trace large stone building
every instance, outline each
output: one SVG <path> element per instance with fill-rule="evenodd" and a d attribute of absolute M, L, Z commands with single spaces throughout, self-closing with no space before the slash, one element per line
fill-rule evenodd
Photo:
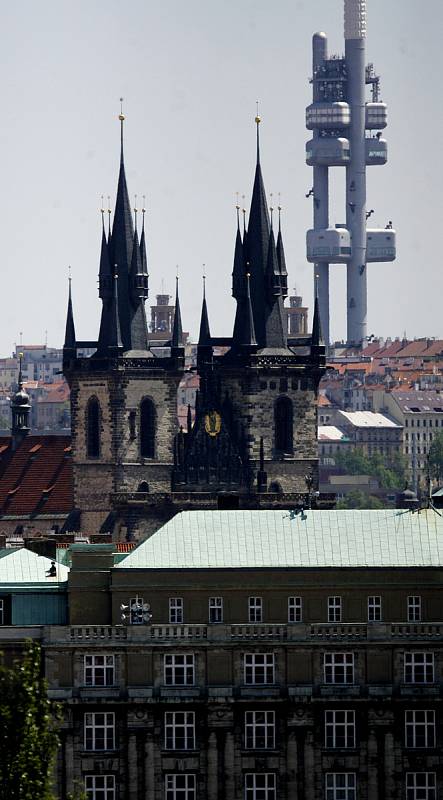
<path fill-rule="evenodd" d="M 51 697 L 62 702 L 64 709 L 57 769 L 58 800 L 65 800 L 76 787 L 85 786 L 88 800 L 352 800 L 437 800 L 443 790 L 442 721 L 443 654 L 442 590 L 443 520 L 435 511 L 304 511 L 298 514 L 280 511 L 193 511 L 180 513 L 118 562 L 112 545 L 73 545 L 70 550 L 71 572 L 36 555 L 0 550 L 0 607 L 4 609 L 0 631 L 1 650 L 14 651 L 26 637 L 41 641 Z"/>
<path fill-rule="evenodd" d="M 211 336 L 205 296 L 203 300 L 197 359 L 200 387 L 194 423 L 190 413 L 185 431 L 177 425 L 177 393 L 184 367 L 183 336 L 177 283 L 174 320 L 167 355 L 160 358 L 149 340 L 144 304 L 149 292 L 144 225 L 140 237 L 130 209 L 123 156 L 123 119 L 121 114 L 121 159 L 113 226 L 108 236 L 103 226 L 99 278 L 102 311 L 98 342 L 81 342 L 76 339 L 71 295 L 69 299 L 64 351 L 64 372 L 71 388 L 72 445 L 75 505 L 83 531 L 111 531 L 115 539 L 146 537 L 182 508 L 265 508 L 307 504 L 307 486 L 310 491 L 309 504 L 320 502 L 315 493 L 318 482 L 317 423 L 316 396 L 326 359 L 316 306 L 312 336 L 289 337 L 283 303 L 287 293 L 287 274 L 280 224 L 275 236 L 268 210 L 260 163 L 257 119 L 257 161 L 248 227 L 236 234 L 232 292 L 237 304 L 233 336 L 219 339 Z M 79 357 L 80 348 L 96 347 L 92 357 Z M 223 348 L 223 355 L 214 354 L 217 347 Z"/>

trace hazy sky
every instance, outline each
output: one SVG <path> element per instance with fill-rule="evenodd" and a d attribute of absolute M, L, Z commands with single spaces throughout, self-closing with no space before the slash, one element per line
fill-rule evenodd
<path fill-rule="evenodd" d="M 100 194 L 110 194 L 114 204 L 119 158 L 119 96 L 124 96 L 126 168 L 130 194 L 146 194 L 151 304 L 163 284 L 172 291 L 177 263 L 180 267 L 182 313 L 184 328 L 197 333 L 200 308 L 202 263 L 206 264 L 209 313 L 213 334 L 230 335 L 235 301 L 230 296 L 235 227 L 235 191 L 250 199 L 255 161 L 255 100 L 260 99 L 262 164 L 266 190 L 282 196 L 284 237 L 290 282 L 312 305 L 312 267 L 305 259 L 305 234 L 312 221 L 312 206 L 305 196 L 312 183 L 311 169 L 305 165 L 305 107 L 310 103 L 311 35 L 319 29 L 328 33 L 330 52 L 343 52 L 343 0 L 105 0 L 23 0 L 13 3 L 2 2 L 3 39 L 0 60 L 3 88 L 1 221 L 2 225 L 2 313 L 0 317 L 0 355 L 9 353 L 22 330 L 24 343 L 43 342 L 47 329 L 49 345 L 61 346 L 64 334 L 68 265 L 72 265 L 74 308 L 78 339 L 97 338 L 99 323 L 97 284 L 100 237 Z M 442 0 L 368 0 L 367 56 L 382 76 L 381 97 L 388 105 L 388 165 L 368 169 L 368 207 L 376 209 L 371 222 L 382 227 L 392 218 L 397 231 L 398 257 L 393 264 L 369 264 L 368 331 L 383 335 L 442 336 L 442 252 L 433 244 L 441 240 L 443 169 L 442 147 L 441 34 L 443 27 Z M 345 336 L 345 265 L 332 267 L 332 337 Z M 338 185 L 332 208 L 331 225 L 344 219 L 344 202 L 339 169 L 334 169 L 331 186 Z"/>

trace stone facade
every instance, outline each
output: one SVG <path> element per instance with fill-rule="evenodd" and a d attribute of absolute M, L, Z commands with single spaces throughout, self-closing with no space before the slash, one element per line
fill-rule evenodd
<path fill-rule="evenodd" d="M 161 800 L 185 797 L 189 800 L 318 800 L 331 797 L 391 800 L 408 797 L 434 799 L 442 790 L 443 759 L 441 747 L 441 688 L 443 684 L 443 652 L 442 595 L 439 569 L 323 569 L 320 581 L 317 569 L 192 571 L 110 569 L 113 555 L 104 548 L 74 553 L 70 582 L 71 627 L 55 626 L 43 630 L 42 639 L 51 696 L 62 700 L 65 709 L 58 765 L 59 799 L 95 776 L 110 778 L 108 800 Z M 153 616 L 151 625 L 121 624 L 121 606 L 137 595 L 150 603 Z M 86 669 L 91 657 L 110 658 L 109 685 L 102 685 L 101 666 L 95 674 L 99 685 L 93 686 Z M 108 744 L 103 747 L 97 716 L 95 740 L 85 731 L 94 714 L 110 714 Z M 214 595 L 223 599 L 222 621 L 210 622 L 208 601 Z M 431 788 L 427 794 L 406 794 L 407 781 L 426 779 Z M 301 597 L 301 621 L 289 621 L 289 597 Z M 182 622 L 171 623 L 171 598 L 182 598 Z M 380 620 L 368 619 L 369 597 L 380 597 Z M 261 598 L 261 621 L 251 622 L 250 597 Z M 411 622 L 409 597 L 420 597 L 420 619 Z M 330 596 L 340 599 L 340 621 L 331 622 Z M 349 786 L 345 794 L 327 794 L 325 788 L 335 782 Z M 425 731 L 415 712 L 427 713 Z M 186 677 L 181 665 L 186 656 L 190 668 Z M 422 669 L 423 658 L 429 658 L 429 670 Z M 348 659 L 348 674 L 343 673 L 343 659 Z M 179 664 L 168 673 L 171 658 Z M 183 714 L 189 728 L 183 733 Z M 186 795 L 177 793 L 186 784 Z M 411 657 L 418 666 L 409 668 Z M 335 662 L 333 672 L 325 665 Z"/>

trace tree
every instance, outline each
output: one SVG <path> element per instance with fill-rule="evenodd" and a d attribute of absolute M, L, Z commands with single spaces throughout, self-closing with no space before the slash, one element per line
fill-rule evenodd
<path fill-rule="evenodd" d="M 356 448 L 345 452 L 339 453 L 335 456 L 336 465 L 342 468 L 346 474 L 355 475 L 369 475 L 375 477 L 378 481 L 380 486 L 385 489 L 395 489 L 405 486 L 406 466 L 406 459 L 402 454 L 398 453 L 393 454 L 390 461 L 386 462 L 384 456 L 380 453 L 375 453 L 368 457 L 361 449 Z"/>
<path fill-rule="evenodd" d="M 359 490 L 352 490 L 342 499 L 337 502 L 336 506 L 337 510 L 362 509 L 384 509 L 386 506 L 381 499 L 373 495 L 369 495 Z"/>
<path fill-rule="evenodd" d="M 11 668 L 0 665 L 0 800 L 52 800 L 53 796 L 51 789 L 52 779 L 51 771 L 58 744 L 57 725 L 58 707 L 49 700 L 47 694 L 47 684 L 42 675 L 41 650 L 39 645 L 29 641 L 22 659 Z"/>
<path fill-rule="evenodd" d="M 434 437 L 430 447 L 428 457 L 431 476 L 439 481 L 442 475 L 443 477 L 443 432 L 439 431 Z"/>

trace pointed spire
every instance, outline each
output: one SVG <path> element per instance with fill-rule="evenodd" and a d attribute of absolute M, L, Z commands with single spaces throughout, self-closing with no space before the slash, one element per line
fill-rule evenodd
<path fill-rule="evenodd" d="M 108 341 L 108 347 L 114 354 L 118 354 L 118 352 L 123 350 L 118 310 L 118 280 L 119 278 L 117 270 L 117 265 L 115 265 L 114 282 L 114 290 L 111 308 L 110 321 L 110 325 Z"/>
<path fill-rule="evenodd" d="M 280 269 L 278 261 L 273 229 L 271 228 L 269 237 L 268 254 L 266 268 L 266 286 L 268 294 L 272 296 L 278 296 L 281 294 L 280 287 Z"/>
<path fill-rule="evenodd" d="M 251 302 L 250 287 L 250 274 L 246 273 L 246 306 L 244 312 L 244 316 L 243 333 L 241 343 L 242 348 L 257 348 L 257 343 L 255 333 L 254 322 Z"/>
<path fill-rule="evenodd" d="M 123 141 L 123 125 L 125 118 L 121 110 L 119 117 L 121 128 L 121 142 L 120 165 L 116 200 L 111 240 L 111 263 L 118 263 L 120 278 L 118 284 L 119 302 L 118 306 L 122 338 L 126 350 L 132 349 L 130 329 L 129 284 L 128 276 L 131 265 L 134 236 L 134 229 L 131 208 L 125 175 Z"/>
<path fill-rule="evenodd" d="M 287 271 L 285 257 L 281 228 L 281 207 L 279 204 L 278 209 L 278 231 L 276 248 L 277 256 L 281 279 L 280 281 L 282 297 L 287 297 L 288 292 L 287 279 Z"/>
<path fill-rule="evenodd" d="M 23 387 L 22 363 L 23 357 L 23 353 L 19 353 L 19 365 L 18 388 L 11 400 L 11 404 L 12 424 L 11 428 L 12 442 L 12 449 L 14 452 L 28 434 L 30 429 L 29 425 L 31 406 L 29 396 Z"/>
<path fill-rule="evenodd" d="M 68 295 L 68 302 L 66 324 L 65 330 L 65 334 L 64 349 L 68 348 L 75 351 L 76 345 L 76 340 L 74 320 L 73 313 L 72 301 L 71 288 L 71 275 L 68 279 L 69 284 Z M 21 361 L 20 363 L 20 369 L 21 367 Z"/>
<path fill-rule="evenodd" d="M 239 206 L 237 206 L 237 228 L 234 255 L 234 260 L 232 276 L 232 296 L 237 299 L 243 298 L 245 295 L 245 259 L 244 246 L 241 237 L 239 219 Z"/>
<path fill-rule="evenodd" d="M 256 131 L 257 153 L 257 165 L 261 164 L 260 163 L 260 147 L 259 128 L 261 120 L 261 118 L 259 115 L 259 105 L 257 100 L 256 105 L 256 115 L 255 119 L 256 127 Z"/>
<path fill-rule="evenodd" d="M 198 346 L 210 346 L 211 342 L 211 338 L 210 331 L 208 315 L 205 292 L 205 284 L 206 278 L 207 277 L 203 276 L 203 295 L 201 316 Z"/>
<path fill-rule="evenodd" d="M 113 292 L 113 286 L 111 264 L 110 259 L 109 248 L 106 236 L 104 225 L 102 227 L 101 249 L 99 271 L 99 295 L 101 299 L 111 299 Z"/>
<path fill-rule="evenodd" d="M 171 348 L 174 349 L 183 348 L 183 335 L 181 315 L 180 305 L 179 298 L 179 278 L 177 274 L 176 279 L 176 289 L 175 308 L 173 326 L 171 344 Z"/>
<path fill-rule="evenodd" d="M 318 292 L 316 285 L 316 295 L 314 305 L 314 310 L 312 331 L 311 344 L 312 347 L 324 347 L 324 342 L 321 325 L 320 310 L 319 311 Z"/>
<path fill-rule="evenodd" d="M 146 252 L 145 229 L 145 215 L 146 211 L 145 204 L 145 196 L 143 196 L 142 218 L 142 230 L 140 240 L 140 248 L 142 267 L 143 273 L 148 274 L 147 256 Z"/>

